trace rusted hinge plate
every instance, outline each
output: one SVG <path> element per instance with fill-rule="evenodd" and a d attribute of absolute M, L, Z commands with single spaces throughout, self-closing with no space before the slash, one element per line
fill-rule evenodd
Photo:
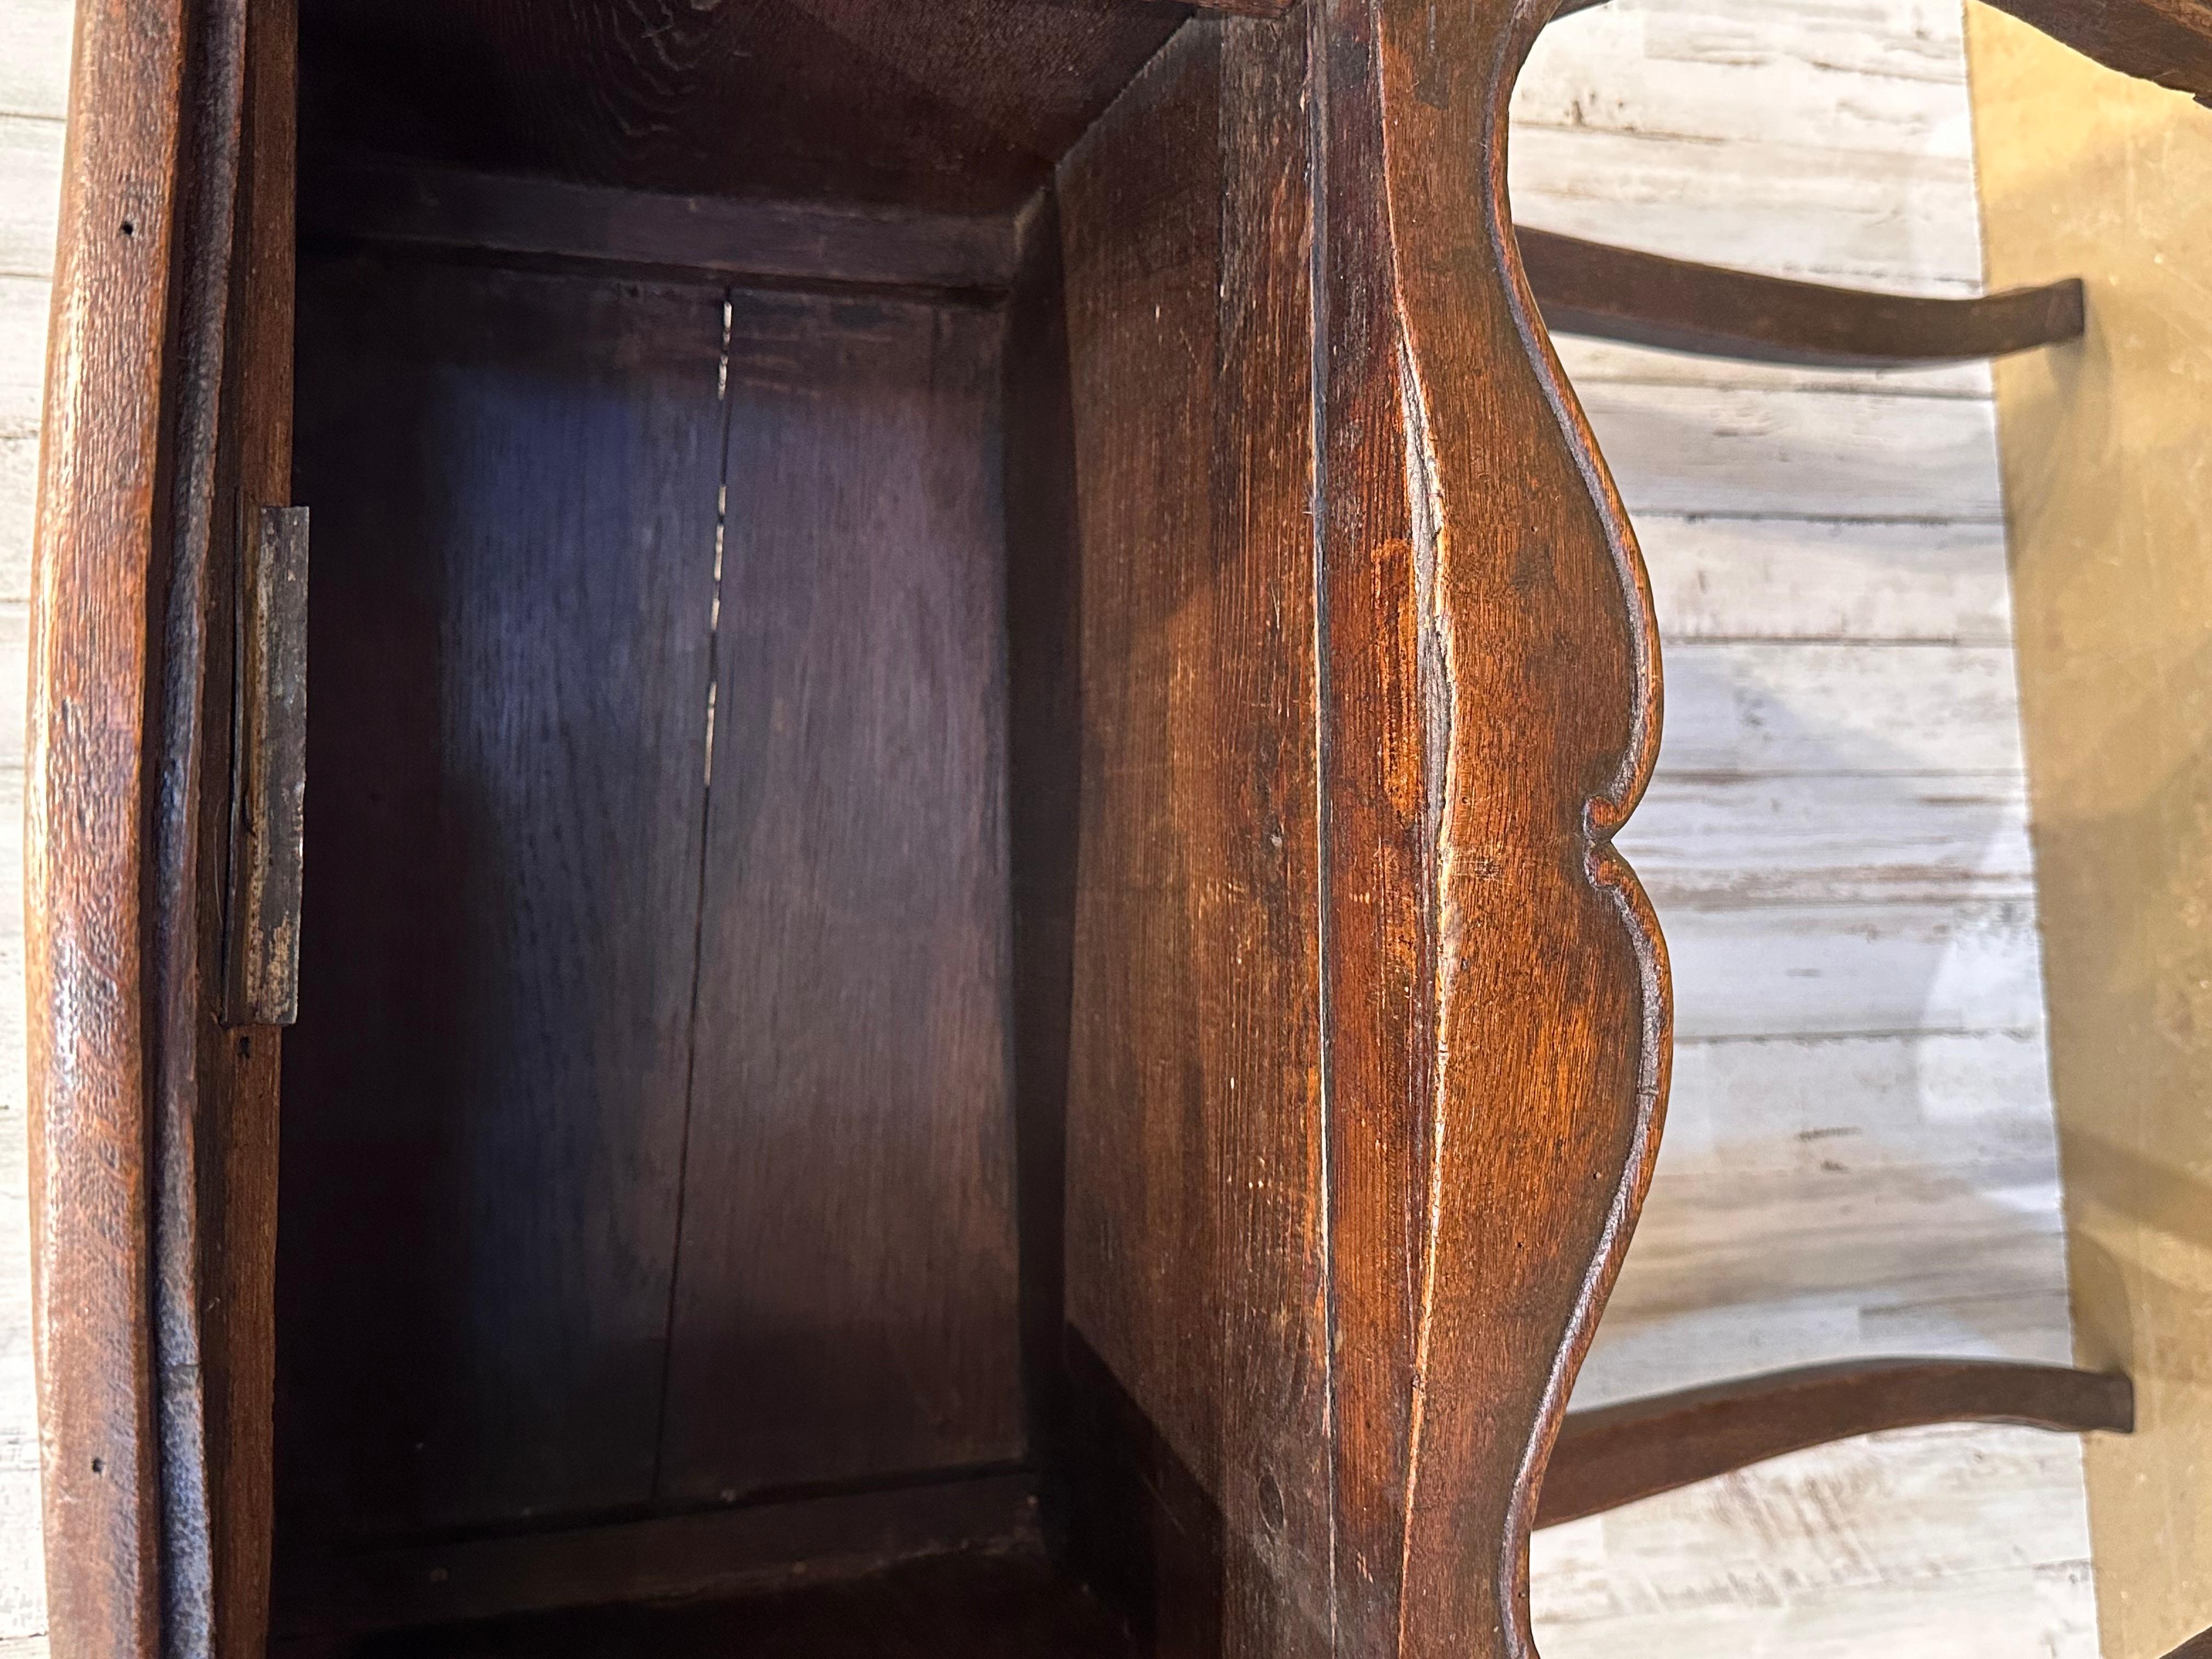
<path fill-rule="evenodd" d="M 306 756 L 308 512 L 305 507 L 271 507 L 252 520 L 240 576 L 228 894 L 226 912 L 224 1024 L 234 1026 L 291 1024 L 296 1019 L 298 954 L 303 860 Z"/>

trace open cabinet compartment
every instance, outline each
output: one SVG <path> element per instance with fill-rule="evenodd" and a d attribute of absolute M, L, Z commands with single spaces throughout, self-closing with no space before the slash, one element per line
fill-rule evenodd
<path fill-rule="evenodd" d="M 308 4 L 304 11 L 293 479 L 314 532 L 300 1023 L 284 1039 L 276 1281 L 276 1627 L 280 1638 L 398 1628 L 400 1650 L 538 1651 L 605 1632 L 763 1652 L 1130 1652 L 1157 1611 L 1121 1535 L 1147 1524 L 1087 1472 L 1137 1468 L 1143 1414 L 1063 1322 L 1065 1229 L 1091 1301 L 1210 1392 L 1223 1359 L 1131 1307 L 1176 1267 L 1146 1257 L 1146 1214 L 1224 1173 L 1197 1144 L 1152 1175 L 1139 1138 L 1150 1099 L 1203 1110 L 1203 1076 L 1144 1078 L 1164 1019 L 1206 1014 L 1206 961 L 1158 984 L 1107 963 L 1087 1029 L 1070 1030 L 1077 945 L 1168 921 L 1194 860 L 1241 887 L 1255 929 L 1241 1089 L 1294 1109 L 1311 1097 L 1313 795 L 1218 802 L 1193 846 L 1167 804 L 1184 756 L 1165 696 L 1212 536 L 1224 26 L 1159 7 L 1021 8 L 979 89 L 974 18 L 848 6 L 849 34 L 721 23 L 696 91 L 634 139 L 615 73 L 588 98 L 529 104 L 587 59 L 583 37 L 526 52 L 520 10 L 466 20 Z M 1311 542 L 1284 536 L 1258 577 L 1285 623 L 1231 647 L 1254 698 L 1210 739 L 1229 767 L 1311 749 Z M 1152 773 L 1163 809 L 1137 823 L 1091 802 L 1091 891 L 1077 895 L 1085 764 Z M 1297 1189 L 1250 1215 L 1291 1294 L 1311 1284 L 1310 1201 Z M 591 1613 L 428 1639 L 422 1626 L 673 1598 L 719 1601 L 667 1615 Z M 1294 25 L 1241 22 L 1247 54 L 1300 57 Z M 1255 1176 L 1295 1154 L 1298 1109 L 1247 1152 Z M 1317 1411 L 1319 1373 L 1278 1378 L 1272 1411 Z M 1304 405 L 1303 341 L 1283 341 L 1281 410 Z M 1023 126 L 1006 136 L 953 103 L 996 94 Z M 1199 1479 L 1184 1471 L 1194 1541 L 1218 1557 Z M 1274 280 L 1295 284 L 1307 249 L 1282 237 Z"/>
<path fill-rule="evenodd" d="M 1544 8 L 1333 0 L 1205 10 L 1139 0 L 799 0 L 767 7 L 225 0 L 234 33 L 177 32 L 174 89 L 230 85 L 235 125 L 179 94 L 178 199 L 236 194 L 173 233 L 179 308 L 142 342 L 155 378 L 220 390 L 161 405 L 173 476 L 208 479 L 203 519 L 145 508 L 155 672 L 73 629 L 68 584 L 109 580 L 58 518 L 45 532 L 52 634 L 190 780 L 134 815 L 63 825 L 95 851 L 142 823 L 163 878 L 136 924 L 168 968 L 143 980 L 148 1088 L 106 1104 L 149 1150 L 142 1249 L 68 1254 L 90 1212 L 65 1182 L 40 1214 L 50 1289 L 139 1312 L 46 1332 L 56 1628 L 82 1653 L 1315 1654 L 1504 1652 L 1525 1628 L 1525 1544 L 1544 1455 L 1643 1187 L 1663 1085 L 1666 990 L 1656 929 L 1607 840 L 1632 805 L 1656 744 L 1656 665 L 1632 545 L 1517 276 L 1495 166 L 1506 88 Z M 255 513 L 295 501 L 313 521 L 296 1026 L 223 1018 L 239 939 L 234 780 L 258 764 L 237 687 Z M 50 1124 L 82 1069 L 64 997 L 49 1000 L 39 1073 Z M 85 922 L 52 880 L 33 986 L 70 985 Z M 136 1529 L 124 1569 L 71 1547 L 117 1515 Z M 63 745 L 48 799 L 106 799 Z M 108 259 L 94 184 L 72 243 Z"/>

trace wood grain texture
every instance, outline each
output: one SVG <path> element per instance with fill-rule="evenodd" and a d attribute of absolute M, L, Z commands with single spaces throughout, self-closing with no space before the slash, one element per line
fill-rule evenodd
<path fill-rule="evenodd" d="M 902 302 L 736 295 L 728 342 L 727 526 L 722 545 L 696 1041 L 659 1498 L 680 1501 L 1018 1459 L 1025 1447 L 1018 1361 L 1012 1115 L 1006 1054 L 1008 1007 L 1003 532 L 997 489 L 1000 322 L 989 313 Z"/>
<path fill-rule="evenodd" d="M 57 1650 L 64 1653 L 251 1652 L 258 1647 L 265 1569 L 268 1212 L 273 1073 L 259 1073 L 218 1037 L 220 860 L 210 830 L 226 809 L 228 595 L 234 520 L 283 500 L 289 399 L 256 349 L 286 343 L 289 270 L 289 40 L 281 9 L 239 3 L 179 14 L 88 15 L 82 22 L 56 302 L 44 461 L 32 830 L 25 883 L 34 906 L 33 1029 L 52 1034 L 33 1066 L 42 1115 L 33 1159 L 40 1254 L 50 1603 Z M 257 193 L 275 248 L 240 216 L 247 192 Z M 82 908 L 110 883 L 100 924 L 88 933 Z"/>
<path fill-rule="evenodd" d="M 301 1543 L 599 1510 L 651 1498 L 657 1457 L 692 1007 L 722 415 L 720 292 L 370 260 L 311 263 L 301 285 L 299 491 L 316 510 L 317 589 L 311 620 L 309 844 L 298 1024 L 285 1045 L 278 1422 L 286 1534 Z"/>
<path fill-rule="evenodd" d="M 1152 0 L 944 0 L 919 9 L 901 0 L 804 0 L 768 7 L 722 1 L 672 8 L 652 0 L 386 3 L 381 0 L 311 0 L 303 8 L 306 124 L 312 143 L 349 142 L 418 159 L 671 192 L 907 204 L 957 211 L 1013 211 L 1044 182 L 1053 165 L 1189 13 L 1188 7 Z M 594 72 L 580 86 L 574 66 L 588 59 Z"/>
<path fill-rule="evenodd" d="M 429 1627 L 559 1610 L 720 1597 L 757 1599 L 781 1589 L 872 1578 L 903 1562 L 966 1552 L 1035 1547 L 1036 1529 L 1034 1482 L 1025 1475 L 1006 1474 L 671 1515 L 556 1530 L 313 1553 L 289 1574 L 276 1626 L 281 1638 L 411 1630 L 410 1652 Z"/>
<path fill-rule="evenodd" d="M 673 196 L 545 179 L 493 176 L 355 155 L 321 157 L 309 181 L 312 212 L 304 229 L 313 239 L 436 253 L 497 256 L 505 262 L 621 267 L 637 272 L 683 272 L 754 284 L 822 284 L 995 294 L 1006 292 L 1013 276 L 1014 223 L 1011 215 L 957 214 L 831 203 L 761 201 L 713 196 Z"/>
<path fill-rule="evenodd" d="M 33 1312 L 44 1460 L 47 1603 L 63 1655 L 153 1656 L 159 1650 L 161 1511 L 151 1334 L 149 1057 L 143 822 L 154 757 L 147 754 L 148 639 L 155 630 L 156 477 L 185 50 L 180 6 L 135 8 L 87 5 L 79 21 L 75 88 L 82 113 L 70 132 L 49 351 L 34 567 L 26 841 Z"/>
<path fill-rule="evenodd" d="M 1536 1525 L 1559 1525 L 1822 1443 L 1886 1431 L 1946 1422 L 1986 1422 L 2074 1432 L 2130 1431 L 2134 1423 L 2133 1393 L 2126 1377 L 2116 1375 L 1997 1361 L 1898 1360 L 1850 1361 L 1761 1376 L 1569 1413 L 1547 1469 Z"/>
<path fill-rule="evenodd" d="M 1328 1348 L 1316 771 L 1309 141 L 1293 114 L 1308 84 L 1307 28 L 1238 21 L 1180 35 L 1077 149 L 1059 176 L 1074 475 L 1081 745 L 1066 1112 L 1066 1301 L 1082 1428 L 1076 1548 L 1167 1654 L 1326 1652 L 1330 1619 Z"/>
<path fill-rule="evenodd" d="M 1326 23 L 1328 442 L 1322 550 L 1330 663 L 1325 726 L 1332 1093 L 1355 1109 L 1332 1115 L 1340 1629 L 1350 1644 L 1411 1655 L 1527 1643 L 1526 1541 L 1542 1458 L 1650 1173 L 1669 1054 L 1668 977 L 1656 923 L 1608 840 L 1635 805 L 1658 745 L 1656 644 L 1634 543 L 1522 280 L 1503 199 L 1504 96 L 1547 9 L 1493 6 L 1444 12 L 1393 1 L 1314 6 Z M 1389 327 L 1364 325 L 1376 294 L 1390 296 Z"/>
<path fill-rule="evenodd" d="M 298 940 L 306 782 L 308 515 L 303 507 L 264 507 L 243 530 L 247 551 L 240 574 L 237 757 L 232 811 L 230 882 L 225 917 L 225 1023 L 233 1025 L 285 1025 L 296 1019 Z"/>
<path fill-rule="evenodd" d="M 2001 356 L 2079 338 L 2083 328 L 2083 292 L 2076 281 L 1961 300 L 1883 295 L 1766 276 L 1525 228 L 1516 233 L 1528 278 L 1549 329 L 1674 350 L 1776 363 L 1873 367 Z"/>

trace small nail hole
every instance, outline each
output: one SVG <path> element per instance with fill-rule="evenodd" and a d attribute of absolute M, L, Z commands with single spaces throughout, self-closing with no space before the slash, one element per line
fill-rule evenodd
<path fill-rule="evenodd" d="M 135 235 L 135 222 L 130 220 L 125 220 L 121 225 L 121 234 L 127 238 Z"/>
<path fill-rule="evenodd" d="M 104 1473 L 105 1465 L 102 1459 L 96 1457 L 91 1460 L 91 1472 L 97 1475 Z"/>

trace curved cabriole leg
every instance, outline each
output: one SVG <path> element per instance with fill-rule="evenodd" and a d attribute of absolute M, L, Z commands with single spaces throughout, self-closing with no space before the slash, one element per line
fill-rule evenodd
<path fill-rule="evenodd" d="M 1545 1455 L 1646 1186 L 1662 1113 L 1671 1021 L 1663 945 L 1647 902 L 1610 843 L 1647 781 L 1659 738 L 1659 668 L 1650 604 L 1632 533 L 1522 277 L 1504 187 L 1506 102 L 1519 65 L 1552 8 L 1541 0 L 1314 0 L 1327 169 L 1323 235 L 1326 693 L 1332 1164 L 1338 1652 L 1416 1656 L 1528 1653 L 1527 1543 Z"/>
<path fill-rule="evenodd" d="M 1555 1526 L 1806 1448 L 1887 1430 L 1953 1422 L 2010 1424 L 2065 1432 L 2130 1431 L 2133 1425 L 2133 1389 L 2125 1376 L 2061 1367 L 1988 1361 L 1885 1359 L 1814 1366 L 1759 1376 L 1569 1414 L 1551 1459 L 1535 1524 Z"/>

